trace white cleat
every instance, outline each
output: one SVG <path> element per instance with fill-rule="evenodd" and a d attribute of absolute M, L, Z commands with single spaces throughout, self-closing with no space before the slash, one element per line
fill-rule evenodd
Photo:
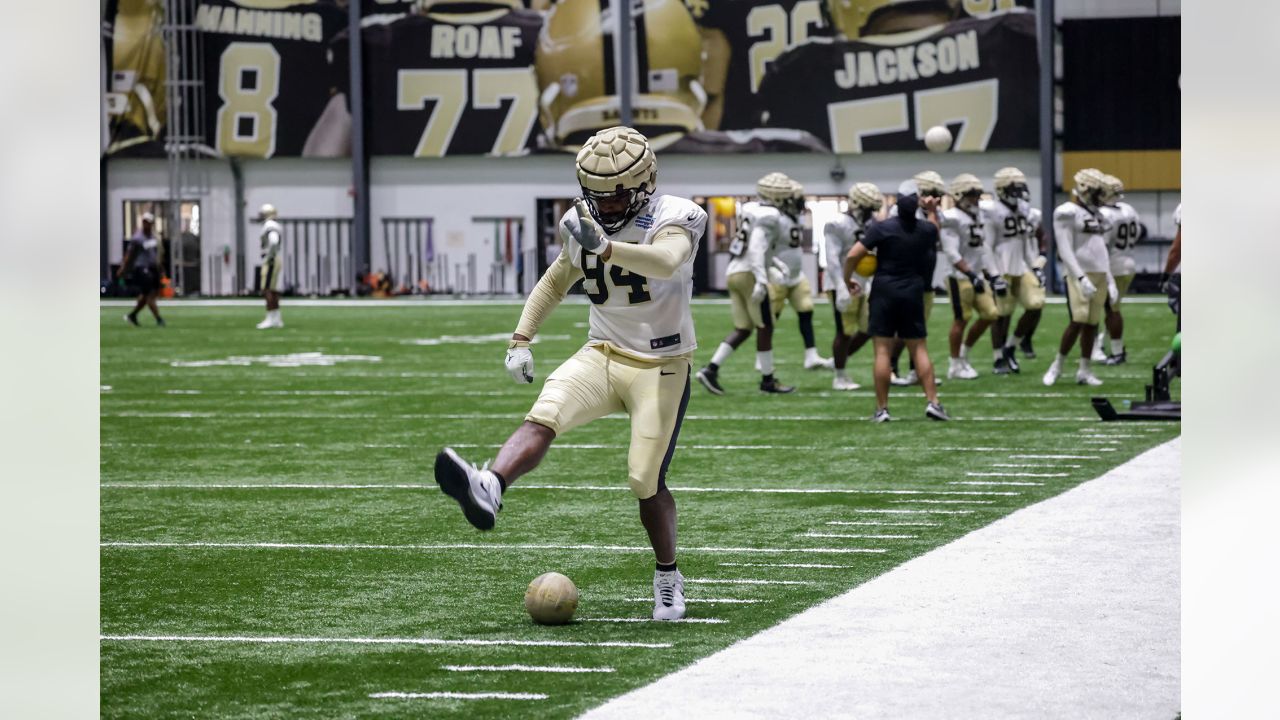
<path fill-rule="evenodd" d="M 257 324 L 256 328 L 260 330 L 271 329 L 277 327 L 270 318 L 268 318 Z"/>
<path fill-rule="evenodd" d="M 851 391 L 859 389 L 861 386 L 847 377 L 842 377 L 838 376 L 833 378 L 832 389 L 840 391 Z"/>
<path fill-rule="evenodd" d="M 434 471 L 435 479 L 443 491 L 459 503 L 467 520 L 479 530 L 489 530 L 494 527 L 497 511 L 501 509 L 501 485 L 497 478 L 487 467 L 480 469 L 465 461 L 450 448 L 444 448 L 436 457 Z"/>
<path fill-rule="evenodd" d="M 1042 379 L 1044 385 L 1051 386 L 1055 384 L 1061 373 L 1061 368 L 1055 364 L 1051 364 L 1049 368 L 1045 373 Z"/>
<path fill-rule="evenodd" d="M 1095 386 L 1099 386 L 1103 385 L 1103 381 L 1095 376 L 1091 370 L 1083 370 L 1076 373 L 1076 383 L 1082 385 Z"/>
<path fill-rule="evenodd" d="M 904 377 L 891 376 L 891 384 L 897 386 L 908 386 L 918 384 L 919 380 L 918 376 L 915 370 L 911 370 Z"/>
<path fill-rule="evenodd" d="M 806 370 L 827 369 L 834 369 L 834 361 L 830 358 L 825 358 L 818 356 L 814 356 L 805 360 L 804 367 Z"/>
<path fill-rule="evenodd" d="M 655 571 L 653 584 L 655 601 L 652 619 L 662 621 L 679 620 L 685 616 L 686 608 L 683 588 L 684 578 L 677 568 L 671 571 Z"/>
<path fill-rule="evenodd" d="M 949 379 L 956 379 L 969 380 L 976 379 L 978 375 L 977 371 L 963 361 L 950 363 L 946 377 Z"/>
<path fill-rule="evenodd" d="M 1108 358 L 1099 345 L 1096 345 L 1093 350 L 1091 356 L 1091 361 L 1096 362 L 1101 362 L 1105 363 Z"/>

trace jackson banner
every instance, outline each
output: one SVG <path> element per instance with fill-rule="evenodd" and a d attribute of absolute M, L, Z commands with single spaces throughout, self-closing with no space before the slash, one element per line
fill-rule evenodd
<path fill-rule="evenodd" d="M 360 9 L 366 144 L 373 155 L 427 157 L 454 155 L 510 156 L 574 150 L 596 130 L 620 123 L 627 109 L 635 126 L 666 152 L 727 153 L 782 151 L 851 153 L 919 149 L 924 131 L 937 123 L 951 127 L 958 152 L 1036 147 L 1037 80 L 1035 24 L 1029 0 L 426 0 L 362 0 Z M 183 103 L 208 155 L 259 157 L 340 157 L 349 155 L 352 123 L 349 10 L 346 0 L 191 0 L 202 86 L 198 100 Z M 166 135 L 164 0 L 108 0 L 103 20 L 108 153 L 162 154 Z M 615 34 L 622 11 L 632 30 L 631 93 L 624 109 L 621 50 Z"/>

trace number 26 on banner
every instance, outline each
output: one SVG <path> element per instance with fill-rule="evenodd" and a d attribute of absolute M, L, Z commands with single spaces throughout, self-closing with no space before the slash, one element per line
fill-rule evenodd
<path fill-rule="evenodd" d="M 864 139 L 870 136 L 903 132 L 912 129 L 908 104 L 910 94 L 914 103 L 915 137 L 922 138 L 927 130 L 936 125 L 961 124 L 952 149 L 956 151 L 985 151 L 997 121 L 999 89 L 999 80 L 991 79 L 976 82 L 884 96 L 829 104 L 827 108 L 833 151 L 839 153 L 862 153 Z"/>

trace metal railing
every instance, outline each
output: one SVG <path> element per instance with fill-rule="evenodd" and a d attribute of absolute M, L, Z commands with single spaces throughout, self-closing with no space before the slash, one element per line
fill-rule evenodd
<path fill-rule="evenodd" d="M 284 275 L 281 282 L 285 292 L 302 295 L 354 294 L 355 274 L 351 243 L 352 218 L 308 218 L 304 219 L 279 219 L 283 232 Z"/>

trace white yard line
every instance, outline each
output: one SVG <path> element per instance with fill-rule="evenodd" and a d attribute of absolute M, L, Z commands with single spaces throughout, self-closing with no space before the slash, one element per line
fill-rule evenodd
<path fill-rule="evenodd" d="M 583 716 L 586 720 L 643 717 L 655 707 L 678 707 L 683 716 L 711 720 L 742 717 L 797 718 L 822 717 L 1117 717 L 1168 720 L 1180 710 L 1180 441 L 1175 439 L 1054 498 L 1016 512 L 652 684 L 611 700 Z M 1053 603 L 1027 601 L 1054 597 Z"/>
<path fill-rule="evenodd" d="M 830 525 L 843 526 L 869 526 L 892 527 L 940 527 L 941 523 L 923 521 L 915 522 L 911 521 L 899 522 L 873 521 L 828 521 L 824 524 Z"/>
<path fill-rule="evenodd" d="M 992 463 L 990 467 L 1009 468 L 1055 468 L 1078 469 L 1083 465 L 1075 464 L 1047 463 Z"/>
<path fill-rule="evenodd" d="M 890 504 L 959 504 L 982 505 L 990 505 L 995 504 L 995 500 L 959 500 L 947 499 L 943 500 L 927 499 L 912 499 L 908 500 L 890 500 Z"/>
<path fill-rule="evenodd" d="M 947 484 L 954 485 L 985 486 L 1016 486 L 1037 487 L 1044 486 L 1043 482 L 1021 481 L 952 481 Z"/>
<path fill-rule="evenodd" d="M 802 534 L 797 534 L 797 537 L 826 538 L 861 539 L 917 539 L 918 535 L 900 534 L 857 534 L 835 533 L 822 533 L 810 531 Z"/>
<path fill-rule="evenodd" d="M 1093 455 L 1052 454 L 1012 454 L 1008 456 L 1011 459 L 1056 459 L 1079 460 L 1100 460 L 1101 456 Z"/>
<path fill-rule="evenodd" d="M 755 599 L 727 598 L 692 598 L 686 597 L 686 603 L 709 604 L 758 604 L 763 600 Z M 631 602 L 654 603 L 654 598 L 624 598 L 623 602 Z M 846 567 L 854 567 L 852 566 L 843 566 Z"/>
<path fill-rule="evenodd" d="M 369 694 L 368 697 L 372 699 L 437 699 L 460 700 L 488 700 L 492 699 L 509 700 L 545 700 L 550 696 L 540 693 L 490 692 L 473 693 L 445 691 L 427 692 L 408 692 L 389 691 Z"/>
<path fill-rule="evenodd" d="M 757 579 L 744 579 L 740 578 L 726 579 L 692 578 L 686 578 L 685 583 L 704 585 L 788 585 L 795 586 L 816 584 L 811 581 L 781 580 Z"/>
<path fill-rule="evenodd" d="M 815 563 L 757 563 L 721 562 L 717 564 L 722 567 L 747 567 L 780 568 L 819 569 L 852 569 L 858 567 L 853 565 L 846 565 Z"/>
<path fill-rule="evenodd" d="M 973 514 L 973 510 L 946 510 L 924 509 L 874 509 L 864 508 L 850 510 L 855 513 L 888 514 L 927 514 L 966 515 Z"/>
<path fill-rule="evenodd" d="M 650 643 L 615 641 L 591 642 L 584 641 L 503 639 L 493 640 L 471 639 L 352 637 L 235 636 L 208 635 L 100 635 L 100 642 L 165 642 L 190 643 L 295 644 L 380 645 L 451 646 L 519 646 L 542 647 L 594 647 L 659 649 L 672 647 L 672 643 Z"/>
<path fill-rule="evenodd" d="M 970 477 L 1031 477 L 1046 478 L 1069 477 L 1070 473 L 1044 473 L 1022 472 L 1011 472 L 995 471 L 991 472 L 969 471 L 964 474 Z"/>
<path fill-rule="evenodd" d="M 639 623 L 670 622 L 692 624 L 726 624 L 727 620 L 716 618 L 689 618 L 687 617 L 674 620 L 658 621 L 651 618 L 621 617 L 584 617 L 577 620 L 588 622 L 619 623 Z"/>
<path fill-rule="evenodd" d="M 537 666 L 513 664 L 509 665 L 443 665 L 441 669 L 452 672 L 518 672 L 541 673 L 566 673 L 570 674 L 583 673 L 613 673 L 617 670 L 612 667 L 545 666 Z"/>
<path fill-rule="evenodd" d="M 507 544 L 493 543 L 415 544 L 397 545 L 263 542 L 163 542 L 141 541 L 103 541 L 99 547 L 126 549 L 165 548 L 178 549 L 277 549 L 359 551 L 363 550 L 414 551 L 478 550 L 501 551 L 592 551 L 597 552 L 652 553 L 652 548 L 648 546 L 595 545 L 587 544 Z M 888 550 L 880 548 L 782 548 L 690 546 L 680 546 L 681 552 L 760 554 L 831 554 L 884 553 Z M 953 511 L 958 513 L 972 511 Z"/>

